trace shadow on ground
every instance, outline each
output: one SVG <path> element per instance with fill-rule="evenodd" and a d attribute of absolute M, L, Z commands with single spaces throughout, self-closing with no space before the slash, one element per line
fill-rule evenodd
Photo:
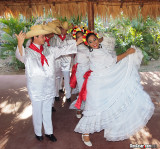
<path fill-rule="evenodd" d="M 54 143 L 50 142 L 46 137 L 43 142 L 39 142 L 35 139 L 32 122 L 32 109 L 28 94 L 27 92 L 25 76 L 23 75 L 1 75 L 0 78 L 1 85 L 0 86 L 0 148 L 3 149 L 65 149 L 85 149 L 89 148 L 85 146 L 81 140 L 81 135 L 74 132 L 74 128 L 78 122 L 78 120 L 75 115 L 75 110 L 69 110 L 69 103 L 65 102 L 63 104 L 63 94 L 61 94 L 61 100 L 55 103 L 56 112 L 53 113 L 52 117 L 53 119 L 54 133 L 58 140 L 58 141 Z M 123 141 L 113 142 L 106 141 L 103 136 L 103 130 L 99 133 L 95 133 L 91 135 L 91 138 L 93 145 L 92 149 L 130 149 L 130 144 L 157 144 L 160 148 L 160 132 L 159 134 L 160 126 L 160 72 L 141 72 L 141 82 L 144 87 L 144 90 L 149 93 L 155 105 L 156 109 L 151 119 L 148 123 L 147 126 L 140 131 L 129 139 Z M 72 95 L 72 102 L 76 97 L 76 95 Z"/>

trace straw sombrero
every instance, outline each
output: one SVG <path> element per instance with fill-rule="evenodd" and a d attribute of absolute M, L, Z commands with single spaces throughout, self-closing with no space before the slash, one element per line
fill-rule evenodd
<path fill-rule="evenodd" d="M 70 29 L 69 28 L 68 22 L 66 21 L 62 23 L 61 22 L 61 27 L 66 30 Z"/>
<path fill-rule="evenodd" d="M 60 27 L 61 22 L 59 21 L 61 20 L 54 20 L 50 23 L 54 23 L 57 27 Z"/>
<path fill-rule="evenodd" d="M 30 28 L 30 31 L 27 32 L 26 35 L 26 39 L 36 36 L 41 35 L 43 35 L 48 34 L 53 32 L 45 30 L 44 30 L 42 26 L 43 25 L 35 25 Z"/>
<path fill-rule="evenodd" d="M 43 29 L 47 31 L 50 31 L 52 33 L 58 34 L 62 33 L 61 32 L 61 30 L 60 33 L 59 32 L 58 30 L 57 32 L 56 28 L 51 27 L 47 25 L 42 25 Z"/>
<path fill-rule="evenodd" d="M 55 34 L 59 34 L 57 35 L 61 34 L 61 30 L 58 28 L 56 23 L 52 22 L 48 22 L 47 26 L 48 26 L 54 29 L 57 33 Z"/>

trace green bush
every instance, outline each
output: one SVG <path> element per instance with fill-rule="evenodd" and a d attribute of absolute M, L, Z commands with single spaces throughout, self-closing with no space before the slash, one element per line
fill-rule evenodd
<path fill-rule="evenodd" d="M 24 68 L 24 64 L 20 62 L 20 61 L 16 59 L 15 54 L 15 53 L 17 46 L 17 40 L 15 36 L 15 34 L 19 34 L 19 33 L 21 30 L 25 32 L 27 32 L 29 27 L 31 26 L 31 23 L 24 22 L 24 20 L 19 18 L 19 19 L 12 18 L 8 19 L 6 19 L 2 18 L 1 20 L 0 18 L 0 23 L 3 23 L 4 25 L 5 26 L 1 29 L 5 32 L 4 33 L 2 36 L 2 41 L 3 39 L 4 43 L 2 43 L 0 50 L 0 58 L 2 59 L 6 59 L 6 58 L 11 56 L 12 58 L 11 66 L 12 65 L 13 65 L 15 69 Z M 24 44 L 24 48 L 25 47 L 27 40 L 25 40 Z"/>
<path fill-rule="evenodd" d="M 159 58 L 160 54 L 160 22 L 157 18 L 157 20 L 154 20 L 149 17 L 147 19 L 143 19 L 143 17 L 139 15 L 138 17 L 131 20 L 131 19 L 123 17 L 123 15 L 121 19 L 111 19 L 111 21 L 109 23 L 108 27 L 105 32 L 111 34 L 115 37 L 116 41 L 116 51 L 118 55 L 126 51 L 131 45 L 136 45 L 134 46 L 140 47 L 144 56 L 142 64 L 147 64 L 151 59 L 155 59 L 156 60 Z"/>

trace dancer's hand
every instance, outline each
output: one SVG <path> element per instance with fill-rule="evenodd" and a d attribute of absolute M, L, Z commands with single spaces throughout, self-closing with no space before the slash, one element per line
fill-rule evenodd
<path fill-rule="evenodd" d="M 78 38 L 76 43 L 78 43 L 75 45 L 78 45 L 82 43 L 83 41 L 83 37 L 80 37 Z"/>
<path fill-rule="evenodd" d="M 24 40 L 26 36 L 26 34 L 21 31 L 18 35 L 16 33 L 15 35 L 18 41 L 18 45 L 19 51 L 22 57 L 23 54 L 22 52 L 22 48 L 24 41 Z"/>
<path fill-rule="evenodd" d="M 127 51 L 122 54 L 117 56 L 117 62 L 118 62 L 130 54 L 135 53 L 135 49 L 133 48 L 129 48 Z"/>
<path fill-rule="evenodd" d="M 18 35 L 16 33 L 15 35 L 18 41 L 19 46 L 20 45 L 23 45 L 25 37 L 26 37 L 26 34 L 21 31 Z"/>

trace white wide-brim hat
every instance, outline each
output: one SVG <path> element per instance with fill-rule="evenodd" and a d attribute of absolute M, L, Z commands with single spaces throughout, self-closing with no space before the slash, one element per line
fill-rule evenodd
<path fill-rule="evenodd" d="M 42 26 L 43 25 L 35 25 L 30 28 L 30 31 L 27 32 L 26 35 L 26 39 L 36 36 L 40 35 L 44 35 L 52 33 L 51 31 L 44 30 Z"/>

